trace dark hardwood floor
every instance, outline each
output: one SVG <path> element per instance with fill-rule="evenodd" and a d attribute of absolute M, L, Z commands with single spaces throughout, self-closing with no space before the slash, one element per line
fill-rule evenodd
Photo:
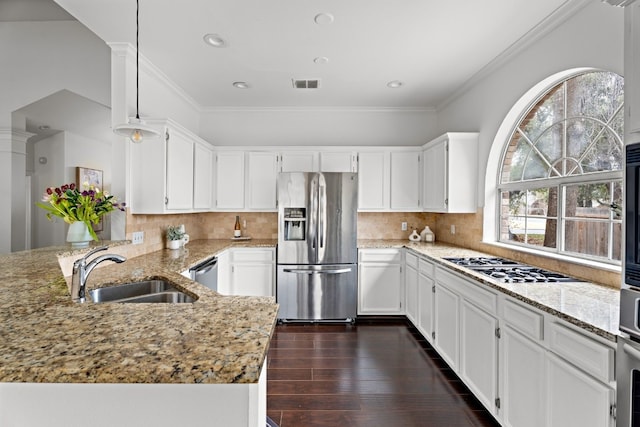
<path fill-rule="evenodd" d="M 402 320 L 394 323 L 343 325 L 290 324 L 278 325 L 270 347 L 267 376 L 267 414 L 281 427 L 357 426 L 380 427 L 497 427 L 495 421 L 417 331 Z"/>

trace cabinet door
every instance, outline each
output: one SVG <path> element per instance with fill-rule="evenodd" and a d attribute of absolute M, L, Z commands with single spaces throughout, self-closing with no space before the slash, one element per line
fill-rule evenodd
<path fill-rule="evenodd" d="M 359 284 L 358 301 L 358 314 L 402 314 L 402 307 L 401 266 L 398 264 L 377 264 L 369 263 L 365 264 L 361 263 L 359 266 L 359 271 L 358 280 Z"/>
<path fill-rule="evenodd" d="M 394 210 L 407 210 L 411 211 L 420 210 L 421 189 L 420 156 L 420 152 L 391 152 L 390 191 L 390 207 Z"/>
<path fill-rule="evenodd" d="M 460 376 L 478 399 L 490 412 L 495 413 L 496 408 L 495 401 L 497 394 L 498 364 L 498 339 L 496 335 L 498 320 L 493 316 L 464 299 L 461 306 L 461 333 L 460 356 Z"/>
<path fill-rule="evenodd" d="M 194 144 L 193 140 L 179 132 L 171 132 L 170 130 L 167 142 L 167 190 L 166 199 L 167 203 L 166 207 L 170 210 L 191 210 L 193 206 L 194 148 Z"/>
<path fill-rule="evenodd" d="M 459 315 L 459 296 L 455 293 L 437 282 L 436 283 L 434 318 L 435 323 L 434 328 L 435 334 L 434 347 L 452 369 L 457 372 L 459 364 L 459 332 L 460 328 Z"/>
<path fill-rule="evenodd" d="M 306 152 L 286 152 L 281 154 L 281 161 L 280 168 L 281 172 L 318 172 L 318 167 L 317 152 Z"/>
<path fill-rule="evenodd" d="M 359 187 L 358 194 L 358 210 L 384 210 L 389 208 L 389 170 L 389 153 L 383 152 L 360 152 L 358 155 L 358 183 Z"/>
<path fill-rule="evenodd" d="M 625 58 L 624 63 L 625 67 L 624 71 L 625 81 L 625 112 L 629 115 L 625 117 L 625 133 L 634 140 L 626 143 L 637 142 L 640 136 L 640 3 L 635 3 L 625 7 Z"/>
<path fill-rule="evenodd" d="M 599 382 L 568 363 L 549 352 L 547 358 L 547 373 L 546 378 L 548 386 L 547 394 L 548 416 L 548 427 L 606 427 L 611 426 L 615 423 L 610 414 L 610 408 L 613 403 L 614 390 Z"/>
<path fill-rule="evenodd" d="M 212 207 L 213 185 L 213 150 L 201 144 L 195 144 L 194 151 L 194 180 L 193 209 L 209 209 Z"/>
<path fill-rule="evenodd" d="M 500 362 L 501 393 L 501 406 L 503 425 L 507 427 L 536 427 L 545 426 L 546 421 L 546 409 L 545 394 L 546 390 L 545 369 L 546 350 L 535 342 L 525 337 L 512 329 L 507 325 L 502 329 Z"/>
<path fill-rule="evenodd" d="M 434 288 L 434 280 L 421 273 L 418 276 L 418 329 L 423 335 L 429 343 L 432 343 L 433 322 Z"/>
<path fill-rule="evenodd" d="M 412 322 L 414 326 L 418 326 L 418 273 L 417 269 L 409 266 L 407 266 L 405 272 L 405 309 L 408 319 Z"/>
<path fill-rule="evenodd" d="M 216 207 L 219 209 L 244 209 L 244 152 L 219 152 L 216 156 Z"/>
<path fill-rule="evenodd" d="M 248 171 L 247 194 L 247 208 L 249 209 L 277 211 L 276 201 L 277 197 L 276 191 L 278 168 L 276 153 L 262 152 L 250 152 L 248 155 Z"/>
<path fill-rule="evenodd" d="M 249 263 L 245 264 L 243 263 L 237 264 L 233 263 L 231 272 L 232 278 L 230 295 L 249 296 L 274 296 L 274 288 L 273 284 L 274 268 L 272 264 L 265 264 L 259 263 L 253 264 Z"/>
<path fill-rule="evenodd" d="M 447 174 L 447 142 L 446 140 L 427 148 L 424 152 L 424 185 L 423 206 L 425 211 L 444 212 L 447 210 L 447 182 L 446 178 Z"/>
<path fill-rule="evenodd" d="M 320 172 L 358 172 L 354 166 L 355 164 L 355 154 L 351 152 L 320 152 Z"/>

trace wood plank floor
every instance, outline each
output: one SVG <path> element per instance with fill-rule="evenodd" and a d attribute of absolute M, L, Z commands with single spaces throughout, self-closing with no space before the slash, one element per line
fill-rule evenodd
<path fill-rule="evenodd" d="M 400 321 L 388 324 L 327 325 L 297 324 L 278 325 L 270 347 L 267 376 L 267 415 L 281 427 L 344 427 L 348 426 L 387 427 L 498 427 L 497 423 L 414 328 Z"/>

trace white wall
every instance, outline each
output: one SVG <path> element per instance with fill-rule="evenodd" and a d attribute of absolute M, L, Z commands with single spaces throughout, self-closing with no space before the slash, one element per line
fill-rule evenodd
<path fill-rule="evenodd" d="M 499 153 L 505 141 L 493 141 L 503 120 L 516 101 L 532 87 L 546 78 L 563 70 L 585 67 L 598 68 L 623 74 L 623 57 L 624 39 L 623 26 L 624 12 L 622 8 L 617 8 L 594 0 L 559 27 L 529 46 L 526 50 L 514 56 L 494 70 L 482 80 L 475 82 L 471 88 L 444 107 L 439 109 L 438 116 L 439 133 L 450 131 L 479 131 L 478 183 L 479 205 L 484 206 L 485 185 L 488 189 L 495 186 L 496 165 L 492 163 L 489 155 L 494 142 Z"/>
<path fill-rule="evenodd" d="M 345 108 L 327 109 L 268 109 L 237 109 L 205 111 L 202 115 L 199 134 L 204 139 L 216 145 L 230 146 L 251 145 L 263 146 L 275 145 L 421 145 L 428 141 L 427 134 L 436 135 L 436 113 L 430 110 Z"/>

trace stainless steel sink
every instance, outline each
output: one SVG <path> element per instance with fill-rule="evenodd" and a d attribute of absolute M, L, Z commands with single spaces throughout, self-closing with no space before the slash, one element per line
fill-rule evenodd
<path fill-rule="evenodd" d="M 175 288 L 172 283 L 162 279 L 148 280 L 107 287 L 95 289 L 89 292 L 91 300 L 95 303 L 104 303 L 108 302 L 121 303 L 193 303 L 195 299 Z"/>

